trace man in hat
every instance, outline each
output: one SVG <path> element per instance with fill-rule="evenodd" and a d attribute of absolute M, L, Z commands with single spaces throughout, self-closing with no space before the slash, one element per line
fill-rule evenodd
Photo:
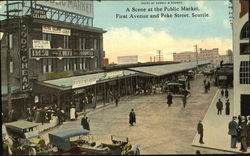
<path fill-rule="evenodd" d="M 241 149 L 239 149 L 243 152 L 247 152 L 247 125 L 245 116 L 242 116 L 241 118 L 242 120 L 240 125 L 239 126 L 240 131 L 240 135 Z"/>
<path fill-rule="evenodd" d="M 230 103 L 228 98 L 227 101 L 225 104 L 226 105 L 225 109 L 225 113 L 226 115 L 230 115 Z"/>
<path fill-rule="evenodd" d="M 218 109 L 217 114 L 217 115 L 221 115 L 222 113 L 223 108 L 223 104 L 221 100 L 219 99 L 217 103 L 216 102 L 217 111 Z"/>
<path fill-rule="evenodd" d="M 135 124 L 136 122 L 136 115 L 133 108 L 132 110 L 131 108 L 131 112 L 129 114 L 129 122 L 132 127 L 134 122 Z"/>
<path fill-rule="evenodd" d="M 237 148 L 236 146 L 237 140 L 238 126 L 237 121 L 236 123 L 237 117 L 235 116 L 233 116 L 232 121 L 229 122 L 228 127 L 229 129 L 228 134 L 231 135 L 231 148 Z"/>
<path fill-rule="evenodd" d="M 200 133 L 200 137 L 199 142 L 200 144 L 204 144 L 203 139 L 203 125 L 200 119 L 199 122 L 197 126 L 197 130 L 199 135 Z"/>

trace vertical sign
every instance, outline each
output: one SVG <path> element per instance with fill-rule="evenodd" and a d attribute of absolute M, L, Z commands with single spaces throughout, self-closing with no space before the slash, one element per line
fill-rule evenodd
<path fill-rule="evenodd" d="M 21 19 L 20 36 L 20 50 L 21 66 L 21 82 L 22 90 L 27 90 L 29 86 L 28 71 L 28 46 L 27 44 L 28 40 L 27 42 L 28 31 L 27 24 L 22 20 Z"/>

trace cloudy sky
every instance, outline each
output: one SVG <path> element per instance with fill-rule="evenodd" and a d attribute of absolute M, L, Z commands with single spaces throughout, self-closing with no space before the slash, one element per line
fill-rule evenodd
<path fill-rule="evenodd" d="M 226 54 L 226 49 L 232 49 L 232 30 L 229 21 L 229 10 L 228 8 L 229 4 L 228 0 L 187 0 L 179 1 L 179 4 L 168 4 L 169 1 L 160 0 L 158 1 L 147 1 L 110 1 L 94 2 L 94 26 L 102 28 L 108 31 L 104 35 L 104 49 L 106 53 L 106 57 L 110 59 L 110 62 L 117 62 L 117 56 L 137 55 L 139 56 L 139 60 L 144 62 L 150 60 L 150 56 L 155 56 L 157 50 L 161 50 L 164 55 L 164 60 L 172 60 L 172 56 L 173 52 L 191 51 L 195 50 L 194 45 L 197 44 L 199 48 L 207 49 L 214 48 L 219 48 L 219 54 Z M 155 14 L 159 13 L 169 13 L 176 14 L 174 13 L 184 14 L 188 13 L 190 17 L 174 18 L 129 18 L 130 14 L 136 15 Z M 184 6 L 187 7 L 198 7 L 199 11 L 148 11 L 144 12 L 132 11 L 132 8 L 142 9 L 143 8 L 157 8 L 174 7 L 179 9 Z M 207 13 L 209 17 L 191 17 L 192 13 L 200 14 Z M 164 4 L 143 4 L 143 2 L 161 2 Z M 116 18 L 116 14 L 127 15 L 127 18 Z"/>

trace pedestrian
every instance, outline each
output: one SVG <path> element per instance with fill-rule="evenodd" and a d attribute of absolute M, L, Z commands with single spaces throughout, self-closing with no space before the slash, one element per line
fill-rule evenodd
<path fill-rule="evenodd" d="M 225 93 L 225 97 L 228 98 L 229 94 L 228 90 L 226 88 Z"/>
<path fill-rule="evenodd" d="M 115 99 L 115 103 L 117 107 L 118 105 L 118 103 L 120 98 L 119 94 L 116 94 Z"/>
<path fill-rule="evenodd" d="M 170 92 L 167 97 L 167 103 L 169 107 L 171 106 L 173 97 L 172 96 Z"/>
<path fill-rule="evenodd" d="M 183 103 L 183 107 L 185 108 L 187 100 L 187 97 L 184 95 L 182 99 Z"/>
<path fill-rule="evenodd" d="M 203 80 L 204 83 L 204 87 L 206 84 L 206 79 L 204 79 L 204 82 Z"/>
<path fill-rule="evenodd" d="M 70 107 L 71 107 L 70 110 L 70 120 L 75 120 L 76 118 L 76 109 L 74 104 L 73 103 L 72 101 Z"/>
<path fill-rule="evenodd" d="M 230 121 L 228 127 L 229 129 L 228 134 L 231 135 L 231 148 L 237 148 L 236 145 L 237 141 L 238 129 L 238 125 L 236 121 L 237 119 L 236 115 L 235 117 L 234 115 L 232 121 Z"/>
<path fill-rule="evenodd" d="M 225 96 L 224 95 L 224 90 L 222 88 L 221 93 L 221 97 Z"/>
<path fill-rule="evenodd" d="M 200 136 L 199 142 L 200 144 L 204 144 L 203 139 L 203 125 L 200 119 L 199 122 L 197 126 L 197 129 L 198 133 Z"/>
<path fill-rule="evenodd" d="M 196 155 L 201 155 L 200 151 L 198 150 L 196 150 Z"/>
<path fill-rule="evenodd" d="M 209 92 L 210 89 L 210 82 L 208 81 L 207 84 L 207 88 Z"/>
<path fill-rule="evenodd" d="M 226 115 L 230 115 L 230 103 L 228 98 L 227 101 L 225 104 L 226 105 L 225 109 L 225 113 Z"/>
<path fill-rule="evenodd" d="M 132 110 L 131 108 L 131 112 L 129 114 L 129 122 L 132 127 L 135 122 L 136 124 L 136 115 L 133 108 Z"/>
<path fill-rule="evenodd" d="M 189 80 L 187 86 L 188 84 L 188 90 L 190 90 L 190 83 Z"/>
<path fill-rule="evenodd" d="M 247 127 L 246 120 L 244 116 L 242 116 L 242 120 L 240 126 L 239 124 L 240 133 L 240 137 L 241 147 L 240 151 L 245 152 L 247 152 Z"/>
<path fill-rule="evenodd" d="M 81 126 L 82 124 L 83 129 L 90 130 L 89 121 L 88 117 L 86 115 L 85 113 L 81 121 Z"/>
<path fill-rule="evenodd" d="M 247 129 L 246 127 L 247 131 L 247 146 L 250 147 L 250 116 L 248 116 Z"/>
<path fill-rule="evenodd" d="M 217 115 L 221 115 L 222 113 L 223 108 L 223 104 L 221 100 L 219 99 L 216 104 L 217 109 L 218 111 L 217 110 Z"/>
<path fill-rule="evenodd" d="M 92 106 L 94 110 L 96 107 L 96 96 L 95 98 L 94 94 L 92 94 Z"/>
<path fill-rule="evenodd" d="M 205 93 L 208 93 L 208 87 L 206 83 L 204 87 L 205 89 Z"/>

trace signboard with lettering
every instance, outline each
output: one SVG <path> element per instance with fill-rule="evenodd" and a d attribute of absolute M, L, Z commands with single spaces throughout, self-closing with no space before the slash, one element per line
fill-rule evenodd
<path fill-rule="evenodd" d="M 124 75 L 123 71 L 116 71 L 114 72 L 109 72 L 105 74 L 105 78 L 108 79 L 109 78 L 113 78 L 119 76 L 123 76 Z"/>
<path fill-rule="evenodd" d="M 35 9 L 33 8 L 31 11 L 31 15 L 33 18 L 42 19 L 47 19 L 47 12 L 45 10 Z"/>
<path fill-rule="evenodd" d="M 28 45 L 27 41 L 28 37 L 28 28 L 26 23 L 22 20 L 21 22 L 20 37 L 20 50 L 21 66 L 21 82 L 22 90 L 27 90 L 29 87 L 28 69 Z"/>
<path fill-rule="evenodd" d="M 66 57 L 83 56 L 94 56 L 94 50 L 89 49 L 81 50 L 62 49 L 35 49 L 31 48 L 30 51 L 30 58 L 42 58 L 40 57 L 44 58 L 49 57 L 49 58 L 54 57 Z"/>
<path fill-rule="evenodd" d="M 33 48 L 36 49 L 50 49 L 51 48 L 50 43 L 50 41 L 42 40 L 33 40 Z"/>
<path fill-rule="evenodd" d="M 36 1 L 36 4 L 52 8 L 59 9 L 65 11 L 74 13 L 85 16 L 94 18 L 93 1 L 87 0 L 67 0 L 69 1 L 63 0 L 50 0 L 44 1 L 38 0 L 40 1 Z"/>
<path fill-rule="evenodd" d="M 70 36 L 71 34 L 71 30 L 70 29 L 62 28 L 58 27 L 48 26 L 43 25 L 42 28 L 42 32 L 45 33 L 53 34 L 64 35 Z"/>
<path fill-rule="evenodd" d="M 89 78 L 83 79 L 75 80 L 72 86 L 72 89 L 77 88 L 78 88 L 91 85 L 96 84 L 97 78 L 95 77 L 93 78 Z"/>

